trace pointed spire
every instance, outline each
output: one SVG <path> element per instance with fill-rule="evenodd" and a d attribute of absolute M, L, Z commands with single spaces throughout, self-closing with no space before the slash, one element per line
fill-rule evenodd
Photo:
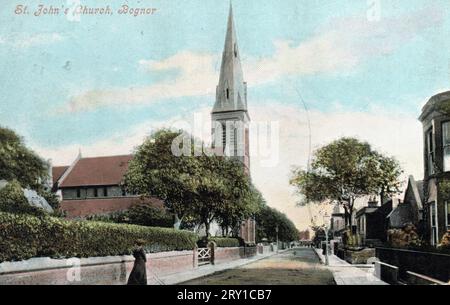
<path fill-rule="evenodd" d="M 216 101 L 213 112 L 238 111 L 247 111 L 247 92 L 246 84 L 243 79 L 243 74 L 241 65 L 236 32 L 233 15 L 233 9 L 230 1 L 230 6 L 228 19 L 227 30 L 223 54 L 221 68 L 219 83 L 216 92 Z"/>

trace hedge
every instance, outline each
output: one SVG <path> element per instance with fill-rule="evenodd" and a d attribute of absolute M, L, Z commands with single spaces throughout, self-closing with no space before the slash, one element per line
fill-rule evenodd
<path fill-rule="evenodd" d="M 243 242 L 242 240 L 238 238 L 224 237 L 209 237 L 207 242 L 211 242 L 211 241 L 215 242 L 217 247 L 220 248 L 227 248 L 238 247 L 243 246 Z M 205 243 L 206 245 L 205 239 L 201 239 L 196 243 L 201 247 L 206 247 Z"/>
<path fill-rule="evenodd" d="M 145 250 L 149 252 L 156 252 L 190 250 L 195 247 L 198 237 L 195 233 L 165 228 L 143 227 L 139 226 L 88 221 L 70 221 L 48 216 L 39 217 L 27 215 L 12 214 L 0 212 L 0 262 L 7 261 L 17 261 L 37 257 L 67 258 L 72 257 L 91 257 L 125 255 L 131 254 L 138 239 L 146 241 Z"/>

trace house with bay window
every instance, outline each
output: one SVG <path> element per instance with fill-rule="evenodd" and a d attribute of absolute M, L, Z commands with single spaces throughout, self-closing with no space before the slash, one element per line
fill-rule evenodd
<path fill-rule="evenodd" d="M 432 245 L 438 245 L 442 239 L 443 235 L 450 229 L 450 90 L 436 95 L 431 98 L 422 109 L 422 113 L 419 119 L 423 124 L 424 156 L 424 179 L 423 183 L 424 199 L 424 207 L 425 235 Z"/>

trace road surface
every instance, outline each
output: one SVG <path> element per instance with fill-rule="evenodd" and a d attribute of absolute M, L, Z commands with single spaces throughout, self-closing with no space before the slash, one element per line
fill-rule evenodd
<path fill-rule="evenodd" d="M 301 248 L 299 249 L 290 250 L 274 256 L 234 269 L 224 271 L 208 276 L 183 283 L 183 285 L 335 285 L 332 273 L 321 264 L 313 250 L 309 248 Z"/>

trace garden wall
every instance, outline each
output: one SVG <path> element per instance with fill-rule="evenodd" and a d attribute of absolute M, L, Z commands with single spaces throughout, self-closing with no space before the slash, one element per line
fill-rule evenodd
<path fill-rule="evenodd" d="M 399 269 L 399 278 L 405 281 L 407 281 L 410 276 L 408 271 L 436 279 L 445 282 L 449 282 L 450 278 L 450 255 L 437 253 L 425 252 L 409 250 L 385 248 L 376 248 L 376 256 L 381 262 L 398 267 Z"/>
<path fill-rule="evenodd" d="M 95 285 L 120 285 L 125 284 L 132 269 L 134 261 L 133 256 L 115 256 L 109 257 L 60 259 L 40 258 L 33 258 L 25 261 L 15 262 L 5 262 L 0 264 L 0 285 Z M 188 251 L 166 252 L 147 254 L 147 274 L 149 279 L 157 279 L 162 276 L 188 271 L 192 270 L 197 267 L 197 256 L 196 251 Z"/>

